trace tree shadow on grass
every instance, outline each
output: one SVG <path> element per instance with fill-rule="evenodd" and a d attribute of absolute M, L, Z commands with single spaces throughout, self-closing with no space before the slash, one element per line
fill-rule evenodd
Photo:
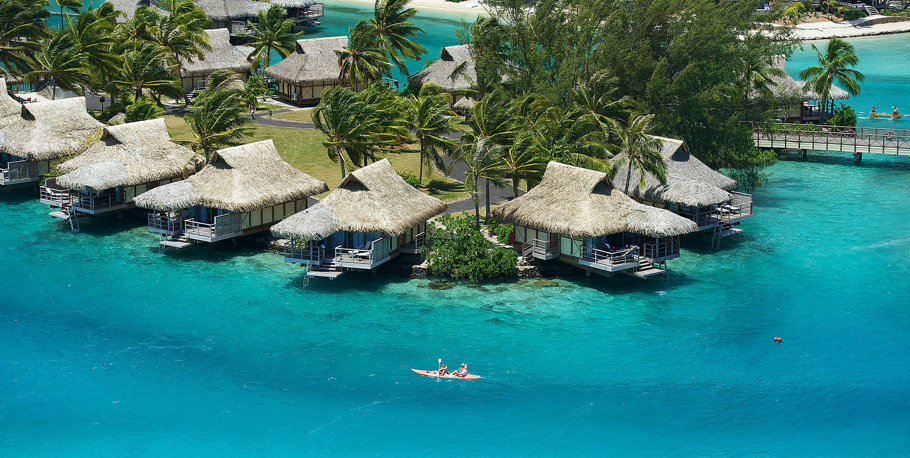
<path fill-rule="evenodd" d="M 452 194 L 464 192 L 467 192 L 463 183 L 446 181 L 439 179 L 432 179 L 428 185 L 428 193 L 432 196 L 436 196 L 446 194 Z"/>

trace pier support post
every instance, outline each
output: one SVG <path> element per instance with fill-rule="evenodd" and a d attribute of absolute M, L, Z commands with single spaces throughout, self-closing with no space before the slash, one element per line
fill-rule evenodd
<path fill-rule="evenodd" d="M 860 163 L 862 160 L 862 153 L 853 153 L 854 163 Z"/>
<path fill-rule="evenodd" d="M 808 156 L 808 150 L 806 149 L 803 149 L 799 150 L 799 159 L 802 160 L 806 160 Z"/>
<path fill-rule="evenodd" d="M 230 239 L 232 243 L 232 248 L 235 249 L 237 248 L 237 239 L 238 238 L 234 237 Z"/>

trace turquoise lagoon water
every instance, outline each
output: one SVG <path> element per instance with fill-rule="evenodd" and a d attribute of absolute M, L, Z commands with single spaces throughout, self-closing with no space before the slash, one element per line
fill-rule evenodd
<path fill-rule="evenodd" d="M 140 219 L 101 218 L 84 222 L 78 235 L 49 217 L 32 190 L 0 190 L 0 279 L 0 456 L 415 456 L 430 452 L 440 456 L 902 456 L 910 455 L 910 281 L 907 191 L 910 186 L 910 162 L 871 154 L 856 166 L 848 155 L 812 154 L 808 162 L 782 161 L 771 167 L 771 183 L 756 192 L 756 218 L 743 224 L 746 234 L 724 240 L 721 251 L 709 250 L 709 236 L 686 237 L 670 284 L 626 278 L 579 277 L 557 280 L 556 287 L 510 282 L 432 290 L 426 280 L 352 274 L 302 286 L 303 272 L 276 255 L 223 244 L 161 254 Z M 429 379 L 410 373 L 409 368 L 435 368 L 438 357 L 452 366 L 465 362 L 485 379 L 473 382 Z"/>
<path fill-rule="evenodd" d="M 851 106 L 858 113 L 863 111 L 865 119 L 859 119 L 857 124 L 870 127 L 910 129 L 910 90 L 910 34 L 893 35 L 850 39 L 860 60 L 856 68 L 866 76 L 865 82 L 861 84 L 860 94 L 847 100 L 839 101 Z M 801 71 L 810 66 L 818 65 L 817 53 L 810 46 L 814 43 L 823 53 L 827 42 L 823 41 L 806 42 L 802 50 L 795 52 L 787 66 L 788 72 L 796 78 Z M 876 106 L 879 113 L 891 114 L 892 106 L 896 106 L 905 117 L 896 121 L 885 118 L 871 120 L 867 117 L 872 105 Z"/>

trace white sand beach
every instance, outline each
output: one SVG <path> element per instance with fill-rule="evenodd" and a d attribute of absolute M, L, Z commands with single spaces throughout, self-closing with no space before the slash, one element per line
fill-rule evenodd
<path fill-rule="evenodd" d="M 420 11 L 434 10 L 455 13 L 462 15 L 487 15 L 489 14 L 480 0 L 465 0 L 458 3 L 442 0 L 412 0 L 408 6 L 416 8 Z M 346 2 L 360 3 L 373 5 L 376 0 L 342 0 Z"/>
<path fill-rule="evenodd" d="M 842 38 L 869 36 L 910 32 L 910 17 L 907 21 L 897 22 L 876 23 L 888 17 L 885 16 L 875 16 L 853 21 L 836 23 L 831 21 L 812 23 L 799 24 L 793 27 L 797 35 L 806 40 L 815 40 L 828 39 L 834 36 Z"/>

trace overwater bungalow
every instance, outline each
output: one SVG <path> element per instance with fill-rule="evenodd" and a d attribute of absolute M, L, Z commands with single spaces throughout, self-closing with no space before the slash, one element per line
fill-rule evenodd
<path fill-rule="evenodd" d="M 832 84 L 825 106 L 821 107 L 821 95 L 806 88 L 806 81 L 797 80 L 786 72 L 786 56 L 776 56 L 773 62 L 774 66 L 784 71 L 784 75 L 778 76 L 770 75 L 772 83 L 767 87 L 775 98 L 794 101 L 793 105 L 779 107 L 781 120 L 798 120 L 804 122 L 817 122 L 823 118 L 827 119 L 833 116 L 837 101 L 849 99 L 849 95 L 844 89 Z"/>
<path fill-rule="evenodd" d="M 18 114 L 5 119 L 2 129 L 3 141 L 0 145 L 0 185 L 12 185 L 28 183 L 37 183 L 42 175 L 49 173 L 52 161 L 80 153 L 92 142 L 98 138 L 103 125 L 88 114 L 83 96 L 69 99 L 23 104 L 20 108 Z"/>
<path fill-rule="evenodd" d="M 455 94 L 456 89 L 469 89 L 476 80 L 476 72 L 475 63 L 470 50 L 470 45 L 445 46 L 441 51 L 439 58 L 420 71 L 408 78 L 408 84 L 414 86 L 420 86 L 427 83 L 433 83 L 437 85 L 444 91 L 450 93 L 450 104 L 454 106 L 464 97 Z"/>
<path fill-rule="evenodd" d="M 285 245 L 284 253 L 285 261 L 308 266 L 308 277 L 322 277 L 335 278 L 346 270 L 371 270 L 403 253 L 420 253 L 424 245 L 427 220 L 443 212 L 448 205 L 434 197 L 424 194 L 403 180 L 385 158 L 384 159 L 352 172 L 343 179 L 339 186 L 317 204 L 278 223 L 271 230 L 275 236 L 291 239 Z"/>
<path fill-rule="evenodd" d="M 205 11 L 207 17 L 212 21 L 208 28 L 216 29 L 221 28 L 228 29 L 231 35 L 250 32 L 247 21 L 257 22 L 258 12 L 269 8 L 273 3 L 285 8 L 287 18 L 293 18 L 295 22 L 295 30 L 299 31 L 303 28 L 319 25 L 318 19 L 324 16 L 324 4 L 310 0 L 276 0 L 266 1 L 244 0 L 196 0 L 196 4 Z"/>
<path fill-rule="evenodd" d="M 345 86 L 344 82 L 339 80 L 340 68 L 336 51 L 341 51 L 348 43 L 348 36 L 302 39 L 297 41 L 295 52 L 279 62 L 265 69 L 265 75 L 278 81 L 277 93 L 280 97 L 298 104 L 314 104 L 319 102 L 323 91 L 339 86 Z"/>
<path fill-rule="evenodd" d="M 213 162 L 187 179 L 155 188 L 135 198 L 135 205 L 151 210 L 148 219 L 148 229 L 161 235 L 161 247 L 185 248 L 196 242 L 213 242 L 232 239 L 266 230 L 285 217 L 307 208 L 307 197 L 329 191 L 326 184 L 296 169 L 280 158 L 272 140 L 258 142 L 219 150 Z"/>
<path fill-rule="evenodd" d="M 229 70 L 235 73 L 244 81 L 250 76 L 250 63 L 245 54 L 230 43 L 230 37 L 227 29 L 214 29 L 206 31 L 208 35 L 210 44 L 212 49 L 205 52 L 202 58 L 190 61 L 180 58 L 183 69 L 181 77 L 184 90 L 188 93 L 204 90 L 206 79 L 217 70 Z"/>
<path fill-rule="evenodd" d="M 492 215 L 495 219 L 514 224 L 513 247 L 525 256 L 545 260 L 555 259 L 594 273 L 611 276 L 618 272 L 644 278 L 667 275 L 666 261 L 680 256 L 678 236 L 697 231 L 695 223 L 669 211 L 637 203 L 614 187 L 605 173 L 554 162 L 549 162 L 541 183 L 524 194 L 494 209 Z"/>
<path fill-rule="evenodd" d="M 61 209 L 49 214 L 69 222 L 73 230 L 79 230 L 78 213 L 96 215 L 135 208 L 134 198 L 148 190 L 180 180 L 196 171 L 195 153 L 187 148 L 171 141 L 164 120 L 162 118 L 105 127 L 99 140 L 91 144 L 82 154 L 61 164 L 57 168 L 61 175 L 55 178 L 49 178 L 40 189 L 40 202 Z"/>
<path fill-rule="evenodd" d="M 667 184 L 663 185 L 652 175 L 646 174 L 644 191 L 640 187 L 640 174 L 629 166 L 628 162 L 620 167 L 612 180 L 615 188 L 628 193 L 633 199 L 647 205 L 666 209 L 697 223 L 699 230 L 714 233 L 716 243 L 722 238 L 740 233 L 741 229 L 733 228 L 741 222 L 751 218 L 753 214 L 752 195 L 734 191 L 737 185 L 734 180 L 712 169 L 691 154 L 684 141 L 675 139 L 654 137 L 661 142 L 661 152 L 668 177 Z"/>

